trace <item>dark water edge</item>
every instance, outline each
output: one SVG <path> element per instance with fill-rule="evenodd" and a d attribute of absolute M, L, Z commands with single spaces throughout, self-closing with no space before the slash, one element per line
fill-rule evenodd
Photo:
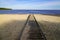
<path fill-rule="evenodd" d="M 60 15 L 60 10 L 0 10 L 0 14 L 47 14 L 52 15 L 50 14 L 55 15 Z"/>

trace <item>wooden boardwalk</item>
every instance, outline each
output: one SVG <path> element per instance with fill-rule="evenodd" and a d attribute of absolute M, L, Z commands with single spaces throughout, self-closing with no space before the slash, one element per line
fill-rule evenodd
<path fill-rule="evenodd" d="M 20 36 L 18 40 L 47 40 L 44 34 L 41 29 L 34 16 L 35 15 L 29 15 L 25 24 L 21 32 Z"/>

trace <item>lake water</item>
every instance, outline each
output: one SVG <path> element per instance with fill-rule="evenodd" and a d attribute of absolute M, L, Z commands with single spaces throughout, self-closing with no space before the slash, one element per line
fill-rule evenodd
<path fill-rule="evenodd" d="M 55 14 L 56 16 L 56 14 L 60 15 L 60 10 L 0 10 L 0 14 Z"/>

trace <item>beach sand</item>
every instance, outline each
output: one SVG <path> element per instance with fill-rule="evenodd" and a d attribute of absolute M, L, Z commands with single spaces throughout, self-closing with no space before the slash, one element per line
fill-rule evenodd
<path fill-rule="evenodd" d="M 26 21 L 29 14 L 0 14 L 0 40 L 18 40 L 19 35 L 21 31 L 21 30 L 23 27 Z M 40 27 L 45 35 L 47 39 L 48 40 L 60 40 L 60 16 L 54 16 L 48 15 L 34 14 L 35 17 L 37 21 L 40 26 Z"/>
<path fill-rule="evenodd" d="M 60 16 L 47 15 L 35 14 L 35 17 L 38 22 L 38 23 L 41 27 L 42 31 L 43 31 L 47 39 L 48 40 L 60 40 Z"/>
<path fill-rule="evenodd" d="M 0 14 L 0 40 L 18 40 L 19 35 L 21 31 L 21 30 L 23 27 L 27 19 L 28 15 L 29 14 Z"/>

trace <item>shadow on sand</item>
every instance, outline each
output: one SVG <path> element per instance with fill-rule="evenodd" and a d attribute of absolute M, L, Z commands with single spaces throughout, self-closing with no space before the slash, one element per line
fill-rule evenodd
<path fill-rule="evenodd" d="M 0 28 L 0 40 L 17 40 L 20 33 L 23 27 L 25 22 L 27 22 L 25 20 L 21 21 L 17 20 L 14 20 L 7 23 L 5 23 L 1 25 L 0 26 L 1 27 L 3 28 Z M 42 21 L 37 23 L 41 26 L 40 27 L 45 35 L 46 35 L 47 40 L 60 40 L 60 23 L 50 22 L 46 21 Z M 29 25 L 31 26 L 30 23 Z"/>
<path fill-rule="evenodd" d="M 27 37 L 31 40 L 47 40 L 45 36 L 40 27 L 42 26 L 39 26 L 39 25 L 36 20 L 34 21 L 35 20 L 30 20 L 28 23 L 28 24 L 30 27 L 29 33 L 29 37 Z"/>
<path fill-rule="evenodd" d="M 14 20 L 7 23 L 3 23 L 5 24 L 0 25 L 0 40 L 17 40 L 18 37 L 21 31 L 21 30 L 23 27 L 26 20 L 22 21 L 16 20 Z M 1 27 L 2 27 L 2 28 L 1 29 Z"/>
<path fill-rule="evenodd" d="M 41 14 L 41 15 L 52 16 L 60 17 L 60 14 Z"/>
<path fill-rule="evenodd" d="M 46 36 L 47 40 L 60 40 L 60 23 L 54 22 L 44 21 L 40 21 L 42 22 L 38 22 L 41 27 L 42 30 Z"/>

